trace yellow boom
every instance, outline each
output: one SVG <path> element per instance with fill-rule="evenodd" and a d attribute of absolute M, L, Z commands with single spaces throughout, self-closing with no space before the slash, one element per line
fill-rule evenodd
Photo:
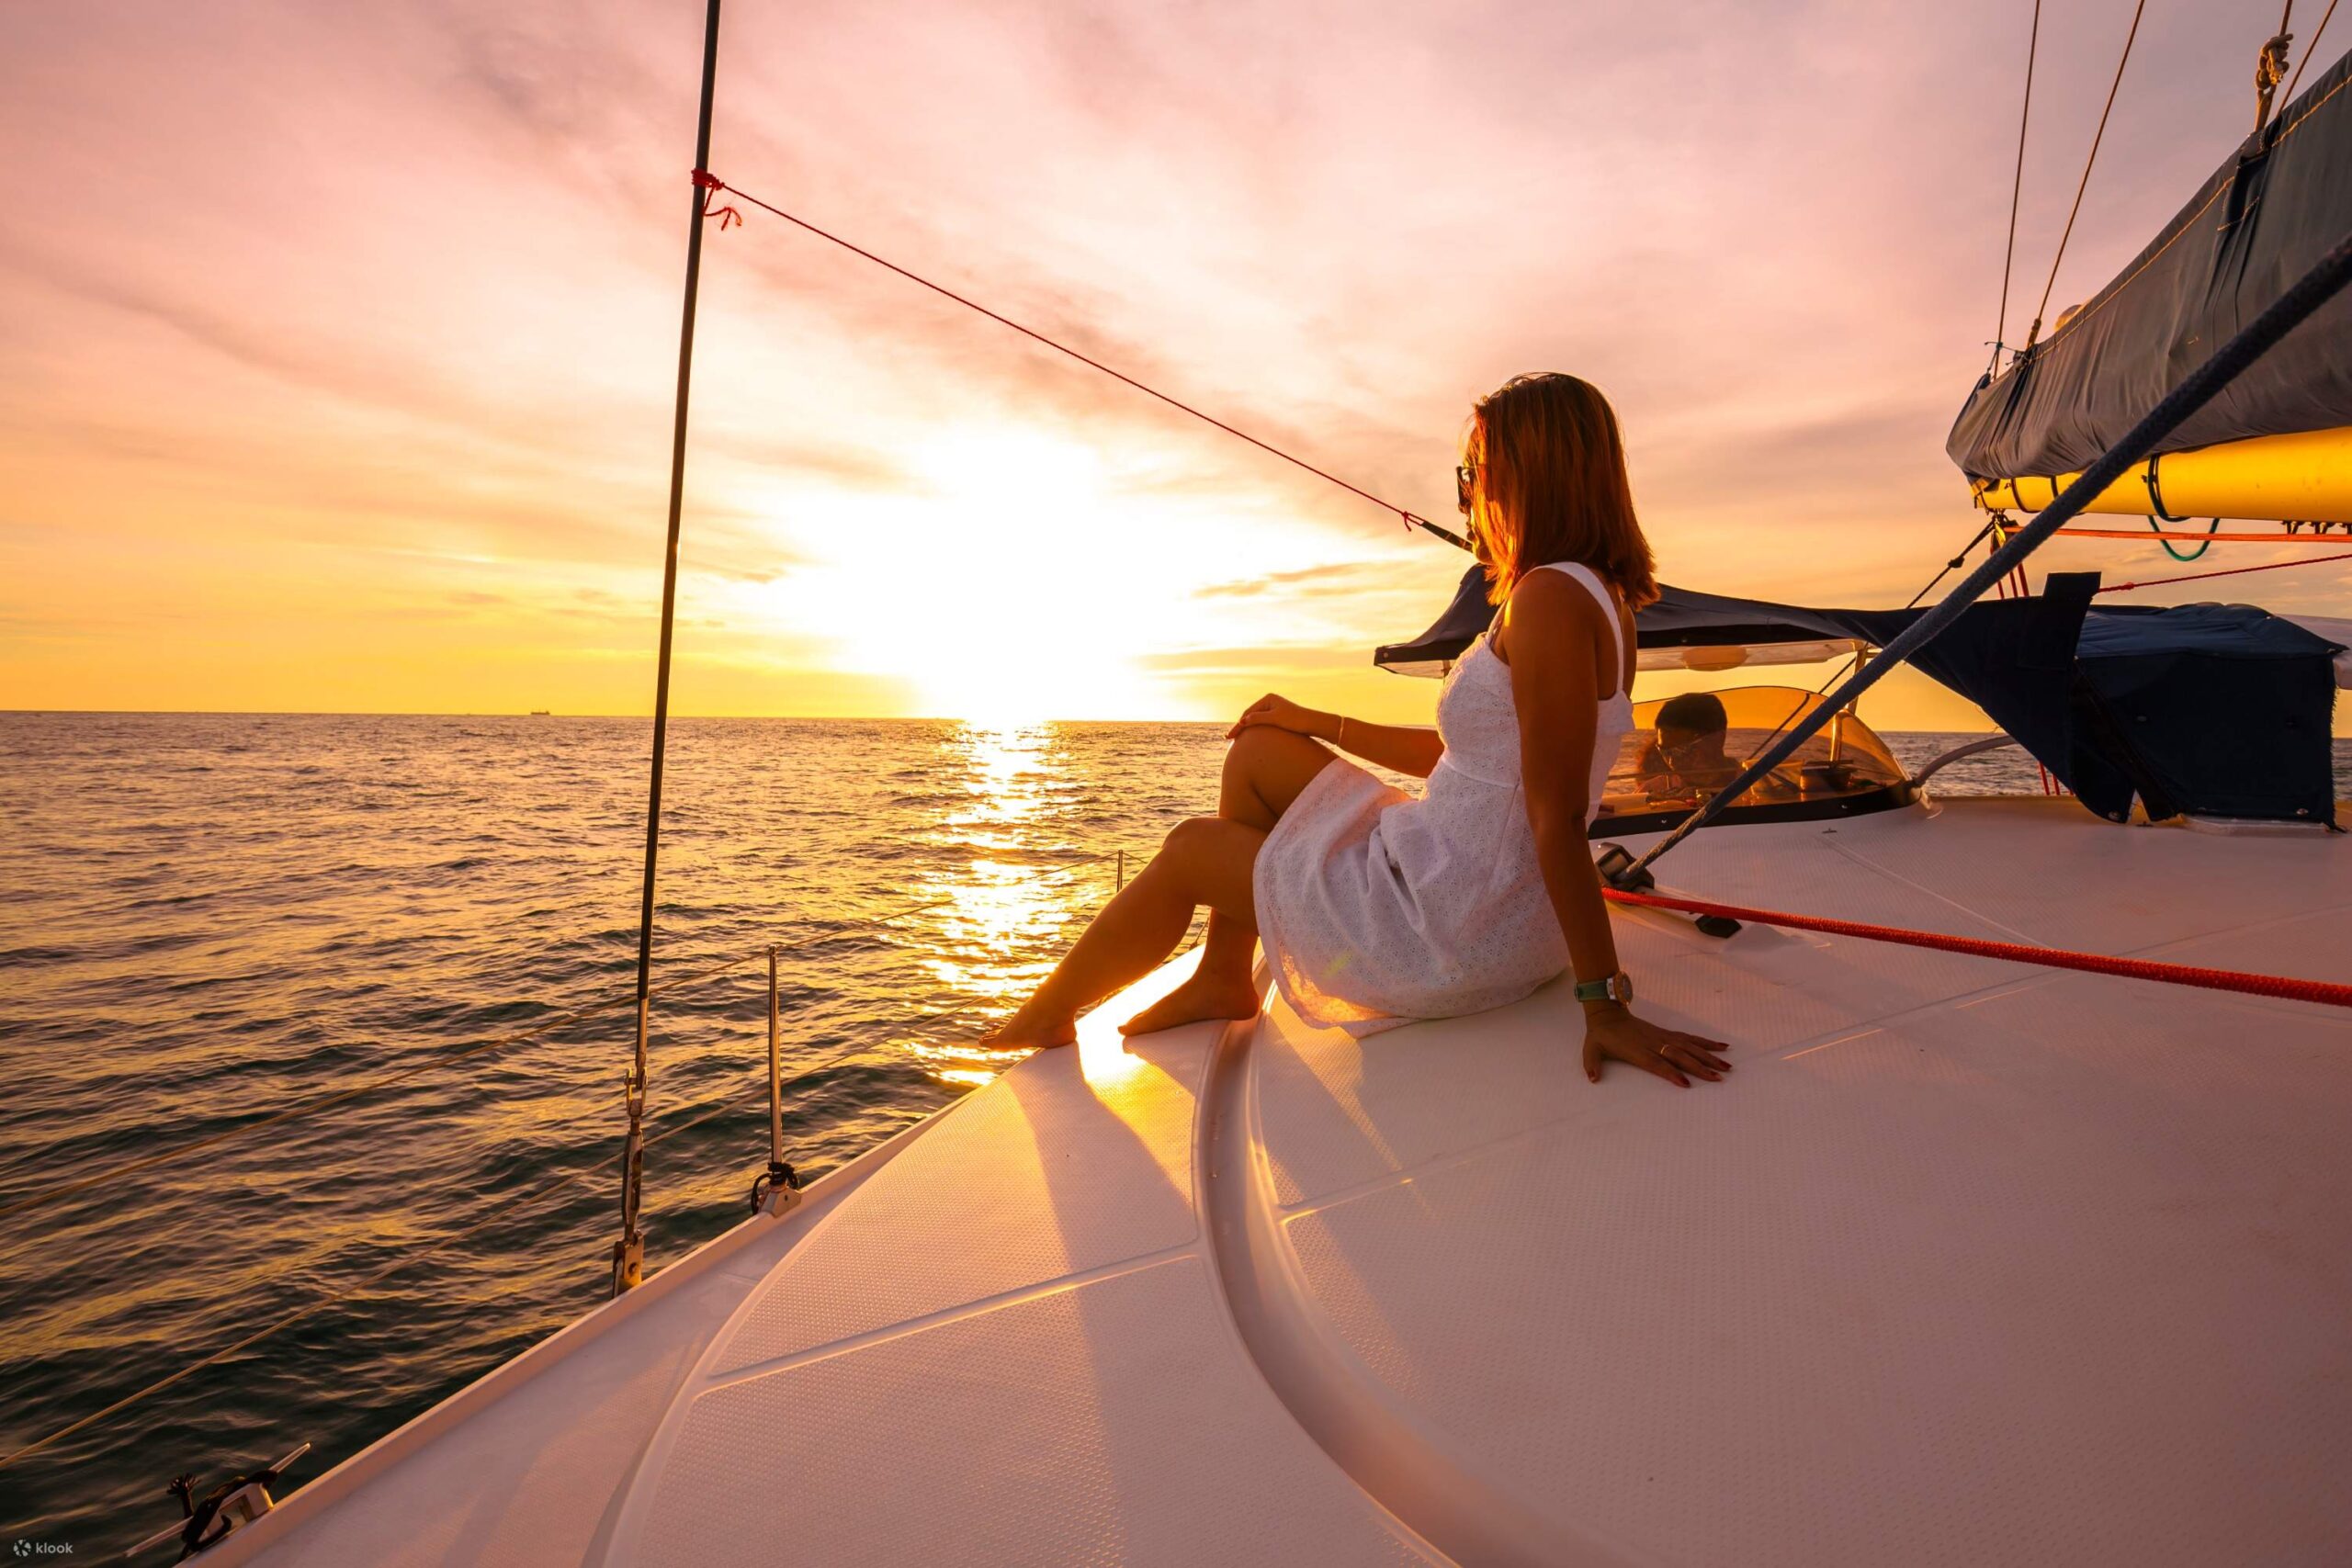
<path fill-rule="evenodd" d="M 2092 514 L 2151 515 L 2161 510 L 2172 516 L 2352 523 L 2352 427 L 2254 438 L 2161 456 L 2136 466 L 2082 508 Z M 1971 482 L 1974 504 L 1982 510 L 2038 512 L 2079 475 L 2070 474 Z"/>

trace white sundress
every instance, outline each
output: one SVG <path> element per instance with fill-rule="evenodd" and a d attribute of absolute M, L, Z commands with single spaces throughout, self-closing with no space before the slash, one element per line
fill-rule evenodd
<path fill-rule="evenodd" d="M 1468 1014 L 1517 1001 L 1567 967 L 1568 953 L 1542 876 L 1523 798 L 1519 727 L 1508 667 L 1488 645 L 1491 631 L 1476 639 L 1448 673 L 1436 709 L 1444 752 L 1419 798 L 1396 789 L 1343 757 L 1326 765 L 1277 822 L 1258 853 L 1252 879 L 1259 929 L 1279 990 L 1303 1019 L 1362 1036 L 1419 1019 Z M 1609 613 L 1616 690 L 1599 705 L 1589 784 L 1593 812 L 1632 720 L 1615 598 L 1593 571 L 1578 563 L 1548 563 L 1583 584 Z"/>

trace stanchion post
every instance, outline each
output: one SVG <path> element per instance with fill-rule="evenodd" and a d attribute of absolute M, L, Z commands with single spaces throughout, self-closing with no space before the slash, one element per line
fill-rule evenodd
<path fill-rule="evenodd" d="M 770 1120 L 770 1168 L 783 1165 L 779 1040 L 780 1010 L 778 976 L 778 948 L 771 943 L 768 949 L 768 976 L 767 1052 Z"/>
<path fill-rule="evenodd" d="M 752 1203 L 752 1213 L 780 1213 L 798 1201 L 801 1181 L 797 1172 L 783 1157 L 781 1116 L 779 946 L 772 943 L 767 949 L 768 968 L 767 1052 L 770 1122 L 770 1148 L 766 1171 L 753 1183 Z"/>

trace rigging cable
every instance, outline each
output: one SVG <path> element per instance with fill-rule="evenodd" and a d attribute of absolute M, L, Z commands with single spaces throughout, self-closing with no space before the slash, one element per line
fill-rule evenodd
<path fill-rule="evenodd" d="M 1416 526 L 1465 551 L 1472 547 L 1461 536 L 1265 441 L 1152 387 L 1058 341 L 718 178 L 706 169 L 692 171 L 694 185 L 708 193 L 727 192 L 850 253 L 945 298 L 1283 460 L 1352 493 L 1398 516 L 1408 529 Z"/>
<path fill-rule="evenodd" d="M 2054 284 L 2104 134 L 2144 9 L 2145 0 L 2136 0 L 2134 14 L 2069 213 L 2023 353 L 2030 354 L 2037 341 Z"/>
<path fill-rule="evenodd" d="M 2015 168 L 1996 330 L 1986 374 L 1988 378 L 1996 373 L 2006 333 L 2007 308 L 2010 288 L 2025 151 L 2038 42 L 2041 0 L 2035 0 L 2030 38 Z"/>
<path fill-rule="evenodd" d="M 1996 512 L 1954 557 L 1908 600 L 1903 609 L 1911 610 L 1949 573 L 1963 565 L 1969 553 L 2000 524 L 2002 514 Z M 1856 650 L 1842 667 L 1835 668 L 1811 691 L 1814 697 L 1821 697 L 1832 684 L 1858 671 L 1866 657 L 1866 650 Z M 1802 704 L 1781 721 L 1780 725 L 1764 739 L 1762 745 L 1770 745 L 1787 730 L 1789 726 L 1809 709 Z"/>
<path fill-rule="evenodd" d="M 2303 71 L 2316 52 L 2319 41 L 2335 8 L 2335 0 L 2331 0 L 2307 43 L 2304 54 L 2288 81 L 2282 97 L 2284 102 L 2290 105 Z"/>

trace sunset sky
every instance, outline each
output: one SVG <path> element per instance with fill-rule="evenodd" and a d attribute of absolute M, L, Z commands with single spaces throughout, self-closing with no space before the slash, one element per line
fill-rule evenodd
<path fill-rule="evenodd" d="M 1130 5 L 1080 7 L 729 0 L 711 165 L 725 177 L 1438 519 L 1451 519 L 1453 449 L 1469 400 L 1517 370 L 1569 368 L 1609 390 L 1627 424 L 1636 496 L 1670 581 L 1709 591 L 1860 605 L 1901 604 L 1977 525 L 1941 443 L 1993 333 L 2030 5 Z M 695 0 L 334 5 L 81 1 L 8 7 L 0 37 L 0 707 L 639 713 L 650 709 L 677 313 L 702 7 Z M 674 691 L 682 713 L 1218 717 L 1270 687 L 1372 716 L 1426 720 L 1433 687 L 1372 671 L 1370 647 L 1416 633 L 1445 601 L 1463 558 L 1365 504 L 753 210 L 706 246 Z M 2250 127 L 2254 51 L 2278 20 L 2276 0 L 2152 0 L 2052 307 L 2084 298 L 2132 255 Z M 2048 0 L 2021 220 L 2013 337 L 2040 292 L 2132 0 Z M 2341 569 L 2317 568 L 2240 591 L 2275 608 L 2343 611 Z M 1923 682 L 1905 680 L 1871 714 L 1896 728 L 1969 722 Z M 2067 545 L 2042 563 L 2166 576 L 2154 547 Z"/>

